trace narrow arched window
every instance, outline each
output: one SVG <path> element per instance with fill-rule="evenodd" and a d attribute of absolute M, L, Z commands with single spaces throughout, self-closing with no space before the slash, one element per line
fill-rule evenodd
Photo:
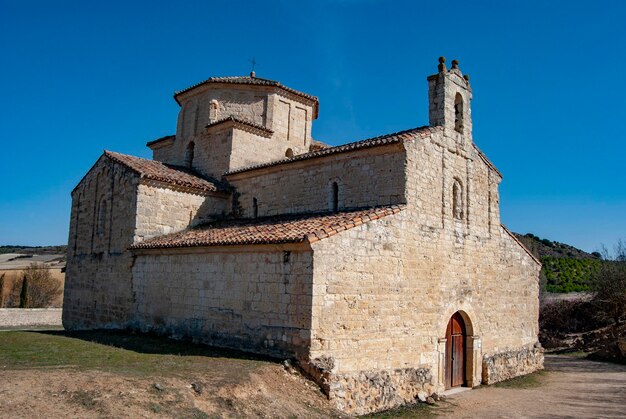
<path fill-rule="evenodd" d="M 457 93 L 455 97 L 454 107 L 455 113 L 455 130 L 458 132 L 463 133 L 463 124 L 464 110 L 463 99 L 460 93 Z"/>
<path fill-rule="evenodd" d="M 219 104 L 217 100 L 213 100 L 210 102 L 209 111 L 209 122 L 213 122 L 217 120 L 218 118 L 219 108 Z"/>
<path fill-rule="evenodd" d="M 290 158 L 292 158 L 294 153 L 293 154 L 293 150 L 290 148 L 288 148 L 285 153 L 285 157 Z"/>
<path fill-rule="evenodd" d="M 185 166 L 191 168 L 193 164 L 195 148 L 195 144 L 192 140 L 188 145 L 186 150 L 185 159 Z"/>
<path fill-rule="evenodd" d="M 108 211 L 107 203 L 104 197 L 102 197 L 98 206 L 97 221 L 96 232 L 98 236 L 104 235 L 106 227 L 106 223 Z"/>
<path fill-rule="evenodd" d="M 258 201 L 256 197 L 254 197 L 253 200 L 253 209 L 252 214 L 253 212 L 253 218 L 257 218 L 258 216 Z"/>
<path fill-rule="evenodd" d="M 463 188 L 461 182 L 457 179 L 455 179 L 453 184 L 452 193 L 453 202 L 452 203 L 452 207 L 453 217 L 456 219 L 461 220 L 464 218 L 463 203 Z"/>
<path fill-rule="evenodd" d="M 331 208 L 333 212 L 337 212 L 339 208 L 339 187 L 337 183 L 338 182 L 333 182 L 332 185 L 332 204 Z"/>

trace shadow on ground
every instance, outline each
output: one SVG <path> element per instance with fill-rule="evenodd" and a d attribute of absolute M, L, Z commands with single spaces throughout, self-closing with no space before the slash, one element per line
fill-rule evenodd
<path fill-rule="evenodd" d="M 277 363 L 282 360 L 276 358 L 235 350 L 214 347 L 185 340 L 176 340 L 157 335 L 127 331 L 111 330 L 68 331 L 63 330 L 32 330 L 27 332 L 77 339 L 84 341 L 127 350 L 143 354 L 173 355 L 186 356 L 195 356 L 263 361 Z"/>

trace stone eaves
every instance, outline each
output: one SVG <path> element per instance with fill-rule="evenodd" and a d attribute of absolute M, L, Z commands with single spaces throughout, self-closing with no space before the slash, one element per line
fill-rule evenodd
<path fill-rule="evenodd" d="M 210 129 L 214 127 L 230 124 L 232 126 L 252 133 L 258 135 L 262 136 L 269 137 L 273 135 L 274 131 L 263 126 L 244 119 L 238 118 L 233 116 L 229 116 L 206 125 L 205 128 Z"/>
<path fill-rule="evenodd" d="M 281 215 L 251 219 L 217 221 L 172 234 L 151 239 L 132 245 L 131 249 L 149 249 L 216 246 L 274 244 L 307 242 L 312 243 L 371 221 L 400 212 L 404 207 L 393 204 L 392 206 L 368 208 L 334 213 L 322 213 Z"/>
<path fill-rule="evenodd" d="M 176 136 L 174 135 L 169 135 L 150 141 L 149 140 L 146 144 L 147 147 L 152 148 L 152 146 L 168 141 L 172 141 L 174 140 Z"/>

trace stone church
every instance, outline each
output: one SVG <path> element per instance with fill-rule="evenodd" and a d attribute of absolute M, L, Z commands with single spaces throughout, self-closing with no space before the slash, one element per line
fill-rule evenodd
<path fill-rule="evenodd" d="M 429 125 L 332 147 L 312 139 L 312 122 L 319 116 L 318 98 L 252 74 L 248 77 L 212 77 L 173 95 L 180 106 L 176 134 L 148 142 L 153 160 L 105 151 L 73 191 L 63 321 L 67 329 L 119 328 L 154 332 L 177 338 L 187 338 L 213 345 L 296 360 L 303 370 L 316 380 L 338 408 L 356 414 L 388 408 L 455 387 L 489 384 L 543 368 L 543 352 L 538 342 L 539 263 L 500 222 L 498 190 L 502 175 L 473 142 L 471 111 L 472 88 L 455 60 L 449 70 L 441 57 L 437 73 L 428 77 Z"/>

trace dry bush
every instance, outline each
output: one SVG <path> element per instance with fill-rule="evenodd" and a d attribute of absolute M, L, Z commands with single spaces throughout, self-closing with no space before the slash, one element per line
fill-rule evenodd
<path fill-rule="evenodd" d="M 622 318 L 626 317 L 626 241 L 619 240 L 615 248 L 615 257 L 608 258 L 608 252 L 604 251 L 606 261 L 603 263 L 594 283 L 594 296 L 593 300 L 598 308 L 599 313 L 603 314 L 606 318 L 611 319 L 616 327 L 620 325 Z"/>
<path fill-rule="evenodd" d="M 593 302 L 577 300 L 570 301 L 564 300 L 562 301 L 544 302 L 540 308 L 539 324 L 541 332 L 546 335 L 550 335 L 588 332 L 609 325 L 611 321 L 597 315 L 597 307 Z"/>
<path fill-rule="evenodd" d="M 25 280 L 27 284 L 27 296 L 28 303 L 26 308 L 45 308 L 51 306 L 54 300 L 58 298 L 62 292 L 62 286 L 61 282 L 53 277 L 49 269 L 42 264 L 32 263 L 29 267 L 22 271 L 22 279 L 14 282 L 12 291 L 10 297 L 10 304 L 14 307 L 19 305 L 20 298 L 20 294 L 23 289 Z"/>

